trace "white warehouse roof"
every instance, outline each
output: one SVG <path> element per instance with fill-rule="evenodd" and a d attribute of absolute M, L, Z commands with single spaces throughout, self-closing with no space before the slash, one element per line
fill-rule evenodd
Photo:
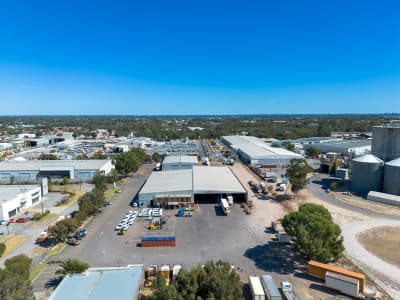
<path fill-rule="evenodd" d="M 246 193 L 246 191 L 239 181 L 228 167 L 193 166 L 192 169 L 164 171 L 153 172 L 143 187 L 139 194 L 139 195 L 150 194 L 162 194 L 183 193 L 204 194 L 227 193 Z"/>
<path fill-rule="evenodd" d="M 142 189 L 139 193 L 164 193 L 184 191 L 192 191 L 192 169 L 185 169 L 183 170 L 177 170 L 165 171 L 153 172 L 146 182 Z"/>
<path fill-rule="evenodd" d="M 235 135 L 231 136 L 223 136 L 222 139 L 229 143 L 231 148 L 237 149 L 244 153 L 252 159 L 261 159 L 274 157 L 279 158 L 279 157 L 286 158 L 302 158 L 301 155 L 279 147 L 273 147 L 267 144 L 262 140 L 256 137 L 250 136 L 242 136 Z"/>
<path fill-rule="evenodd" d="M 0 162 L 0 171 L 28 171 L 39 170 L 42 168 L 62 168 L 71 167 L 77 170 L 85 170 L 100 169 L 110 162 L 110 160 L 35 160 L 17 161 L 4 161 Z"/>
<path fill-rule="evenodd" d="M 246 191 L 232 172 L 230 168 L 226 167 L 195 166 L 193 168 L 193 189 L 195 193 L 246 193 Z"/>
<path fill-rule="evenodd" d="M 31 191 L 41 186 L 38 185 L 0 185 L 0 201 L 5 201 L 9 200 L 13 198 L 17 195 L 21 193 L 25 193 Z"/>
<path fill-rule="evenodd" d="M 198 162 L 197 158 L 196 156 L 182 155 L 178 155 L 174 156 L 166 156 L 163 161 L 163 165 L 168 164 L 197 164 Z"/>

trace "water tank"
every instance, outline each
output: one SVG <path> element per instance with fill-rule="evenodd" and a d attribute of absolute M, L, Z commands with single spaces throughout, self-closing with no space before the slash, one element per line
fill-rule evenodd
<path fill-rule="evenodd" d="M 386 162 L 393 160 L 400 157 L 400 125 L 386 125 L 384 126 L 379 126 L 373 127 L 373 136 L 371 148 L 371 152 L 378 157 Z"/>
<path fill-rule="evenodd" d="M 385 164 L 384 173 L 384 185 L 383 189 L 385 193 L 396 195 L 400 195 L 400 157 L 396 159 L 391 161 L 390 161 Z"/>
<path fill-rule="evenodd" d="M 351 180 L 352 190 L 357 193 L 363 194 L 367 195 L 369 191 L 381 191 L 381 187 L 383 178 L 383 168 L 384 162 L 377 157 L 371 154 L 368 154 L 363 156 L 356 158 L 352 160 L 352 173 Z"/>

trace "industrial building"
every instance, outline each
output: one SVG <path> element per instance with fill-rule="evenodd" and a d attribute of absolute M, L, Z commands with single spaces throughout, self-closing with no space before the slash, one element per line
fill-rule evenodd
<path fill-rule="evenodd" d="M 53 180 L 59 180 L 66 177 L 72 181 L 78 182 L 81 181 L 90 181 L 98 171 L 102 174 L 109 174 L 113 168 L 112 161 L 110 160 L 29 160 L 25 161 L 6 161 L 0 162 L 0 183 L 8 183 L 12 182 L 23 183 L 27 183 L 40 182 L 40 178 L 47 177 Z"/>
<path fill-rule="evenodd" d="M 377 157 L 371 154 L 368 154 L 363 156 L 356 158 L 352 160 L 352 190 L 357 193 L 367 195 L 369 191 L 382 191 L 382 186 L 383 174 L 384 162 Z"/>
<path fill-rule="evenodd" d="M 310 147 L 314 147 L 320 149 L 321 153 L 327 153 L 331 152 L 346 155 L 353 154 L 351 155 L 359 156 L 371 152 L 371 140 L 341 140 L 337 141 L 330 141 L 321 143 L 307 144 L 303 145 L 304 150 Z"/>
<path fill-rule="evenodd" d="M 146 182 L 139 194 L 138 199 L 140 203 L 146 206 L 153 206 L 156 202 L 164 206 L 176 206 L 181 204 L 194 203 L 215 203 L 222 195 L 231 194 L 236 202 L 246 200 L 247 192 L 232 172 L 230 168 L 226 167 L 192 166 L 193 169 L 153 172 Z"/>
<path fill-rule="evenodd" d="M 186 169 L 190 169 L 194 166 L 198 164 L 197 156 L 182 155 L 178 155 L 176 156 L 166 156 L 163 161 L 162 164 L 162 170 L 164 171 L 179 170 Z"/>
<path fill-rule="evenodd" d="M 6 220 L 14 216 L 19 213 L 21 209 L 29 207 L 38 203 L 42 201 L 41 187 L 37 185 L 0 185 L 0 219 Z"/>
<path fill-rule="evenodd" d="M 383 126 L 377 126 L 373 127 L 372 152 L 372 153 L 380 158 L 386 162 L 387 161 L 393 160 L 400 157 L 400 125 L 385 125 Z"/>
<path fill-rule="evenodd" d="M 119 299 L 134 300 L 139 299 L 142 285 L 144 281 L 144 265 L 129 265 L 126 267 L 97 268 L 91 268 L 82 273 L 66 275 L 48 300 L 69 300 L 73 298 L 75 300 L 91 300 L 114 299 Z"/>
<path fill-rule="evenodd" d="M 244 136 L 234 135 L 232 136 L 224 136 L 220 139 L 231 148 L 236 151 L 237 154 L 240 159 L 247 164 L 255 166 L 267 165 L 271 165 L 284 166 L 289 165 L 290 160 L 297 158 L 303 158 L 303 156 L 299 154 L 295 153 L 279 147 L 273 147 L 267 144 L 261 139 L 251 136 Z"/>

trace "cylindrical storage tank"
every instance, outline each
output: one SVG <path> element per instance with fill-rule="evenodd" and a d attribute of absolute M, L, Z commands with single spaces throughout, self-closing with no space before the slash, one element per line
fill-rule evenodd
<path fill-rule="evenodd" d="M 369 154 L 356 158 L 352 160 L 352 169 L 351 183 L 353 192 L 367 195 L 369 191 L 381 191 L 382 182 L 383 178 L 383 168 L 384 162 L 377 157 L 371 154 Z"/>
<path fill-rule="evenodd" d="M 396 195 L 400 195 L 400 157 L 396 159 L 391 161 L 390 161 L 385 164 L 384 171 L 384 185 L 383 189 L 385 194 L 386 193 Z"/>
<path fill-rule="evenodd" d="M 379 126 L 373 127 L 373 136 L 371 148 L 371 152 L 378 157 L 385 161 L 385 162 L 393 160 L 400 157 L 400 125 L 385 125 L 383 126 Z"/>

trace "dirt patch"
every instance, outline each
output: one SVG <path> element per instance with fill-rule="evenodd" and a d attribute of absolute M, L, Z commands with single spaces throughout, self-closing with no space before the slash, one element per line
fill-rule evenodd
<path fill-rule="evenodd" d="M 9 235 L 11 236 L 7 236 L 1 241 L 6 244 L 6 249 L 4 255 L 3 253 L 3 257 L 5 257 L 12 252 L 17 248 L 23 244 L 23 243 L 29 239 L 29 237 L 25 235 Z"/>
<path fill-rule="evenodd" d="M 377 227 L 362 233 L 358 237 L 358 239 L 361 243 L 367 250 L 375 255 L 380 258 L 390 263 L 400 267 L 400 253 L 399 249 L 400 241 L 400 227 L 390 227 L 387 226 L 383 227 Z"/>
<path fill-rule="evenodd" d="M 329 210 L 335 223 L 341 225 L 349 223 L 363 220 L 370 219 L 368 216 L 332 205 L 322 200 L 315 196 L 309 191 L 307 189 L 303 189 L 296 195 L 294 199 L 286 201 L 281 202 L 282 206 L 289 212 L 296 211 L 300 205 L 307 203 L 311 203 L 318 204 L 323 206 Z"/>

